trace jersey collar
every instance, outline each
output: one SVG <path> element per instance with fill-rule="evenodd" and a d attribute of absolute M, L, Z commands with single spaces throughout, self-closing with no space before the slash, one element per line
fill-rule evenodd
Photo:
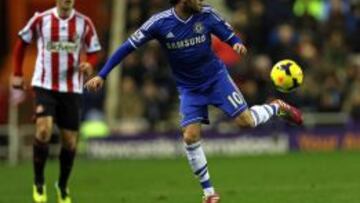
<path fill-rule="evenodd" d="M 193 15 L 192 15 L 185 20 L 181 19 L 176 13 L 174 7 L 171 9 L 171 11 L 175 17 L 175 18 L 181 22 L 186 24 L 187 23 L 193 18 Z"/>
<path fill-rule="evenodd" d="M 66 21 L 72 18 L 75 14 L 75 9 L 72 9 L 70 14 L 68 18 L 64 19 L 60 17 L 56 6 L 53 10 L 53 14 L 56 15 L 54 16 L 60 20 Z"/>

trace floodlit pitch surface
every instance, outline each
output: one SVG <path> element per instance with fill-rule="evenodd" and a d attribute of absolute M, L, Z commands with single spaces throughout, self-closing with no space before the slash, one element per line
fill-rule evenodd
<path fill-rule="evenodd" d="M 330 153 L 292 153 L 287 155 L 265 156 L 246 156 L 227 158 L 218 157 L 209 159 L 210 172 L 212 180 L 222 197 L 223 203 L 336 203 L 360 203 L 360 152 L 332 152 Z M 201 191 L 197 181 L 192 174 L 185 158 L 176 159 L 144 160 L 119 160 L 103 161 L 84 159 L 77 160 L 70 185 L 71 192 L 73 196 L 74 203 L 102 203 L 106 202 L 117 203 L 201 203 Z M 20 203 L 31 202 L 32 164 L 29 162 L 13 168 L 8 167 L 2 163 L 0 167 L 0 203 Z M 58 162 L 50 161 L 47 167 L 47 187 L 49 199 L 48 203 L 55 202 L 55 195 L 53 187 L 58 171 Z"/>

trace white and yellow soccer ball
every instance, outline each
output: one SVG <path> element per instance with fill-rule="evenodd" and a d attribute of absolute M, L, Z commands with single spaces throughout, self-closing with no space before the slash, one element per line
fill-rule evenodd
<path fill-rule="evenodd" d="M 297 89 L 303 82 L 303 76 L 304 78 L 303 72 L 301 68 L 297 63 L 292 60 L 286 59 L 285 59 L 276 63 L 272 68 L 270 75 L 272 81 L 274 85 L 277 90 L 284 93 L 288 93 L 293 91 Z"/>

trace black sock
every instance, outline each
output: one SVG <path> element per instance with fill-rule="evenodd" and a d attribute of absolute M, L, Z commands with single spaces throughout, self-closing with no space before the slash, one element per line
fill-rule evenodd
<path fill-rule="evenodd" d="M 45 143 L 40 141 L 35 138 L 34 140 L 33 147 L 33 165 L 35 178 L 34 179 L 35 184 L 38 188 L 43 185 L 44 185 L 45 181 L 44 175 L 44 171 L 46 162 L 49 152 L 49 147 L 48 143 Z"/>
<path fill-rule="evenodd" d="M 59 160 L 60 158 L 60 175 L 58 184 L 59 188 L 63 190 L 66 189 L 67 184 L 72 168 L 76 152 L 75 149 L 67 149 L 63 147 L 61 149 Z"/>

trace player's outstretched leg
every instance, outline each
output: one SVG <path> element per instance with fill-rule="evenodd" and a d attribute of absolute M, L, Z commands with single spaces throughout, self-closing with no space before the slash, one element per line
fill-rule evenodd
<path fill-rule="evenodd" d="M 40 117 L 42 118 L 37 118 L 36 123 L 36 133 L 33 145 L 33 166 L 34 174 L 33 197 L 33 201 L 36 203 L 42 203 L 47 202 L 47 198 L 45 182 L 44 171 L 46 162 L 49 152 L 49 147 L 48 143 L 50 139 L 51 135 L 52 127 L 52 117 Z"/>
<path fill-rule="evenodd" d="M 266 104 L 262 105 L 256 105 L 246 110 L 236 117 L 235 120 L 236 124 L 243 128 L 253 128 L 259 125 L 268 121 L 272 116 L 277 114 L 279 107 L 277 104 Z"/>
<path fill-rule="evenodd" d="M 215 192 L 214 188 L 210 181 L 210 177 L 208 169 L 206 157 L 201 145 L 200 138 L 201 128 L 201 124 L 197 123 L 195 124 L 191 124 L 185 127 L 183 132 L 185 147 L 186 154 L 190 165 L 194 174 L 198 177 L 199 180 L 204 193 L 204 203 L 215 203 L 219 202 L 220 198 Z"/>
<path fill-rule="evenodd" d="M 271 104 L 257 105 L 253 106 L 249 109 L 245 111 L 235 118 L 235 122 L 241 127 L 245 127 L 246 128 L 251 127 L 253 128 L 259 125 L 267 122 L 272 116 L 276 115 L 294 124 L 301 125 L 303 121 L 301 111 L 294 107 L 288 104 L 281 100 L 277 99 L 270 103 Z"/>

